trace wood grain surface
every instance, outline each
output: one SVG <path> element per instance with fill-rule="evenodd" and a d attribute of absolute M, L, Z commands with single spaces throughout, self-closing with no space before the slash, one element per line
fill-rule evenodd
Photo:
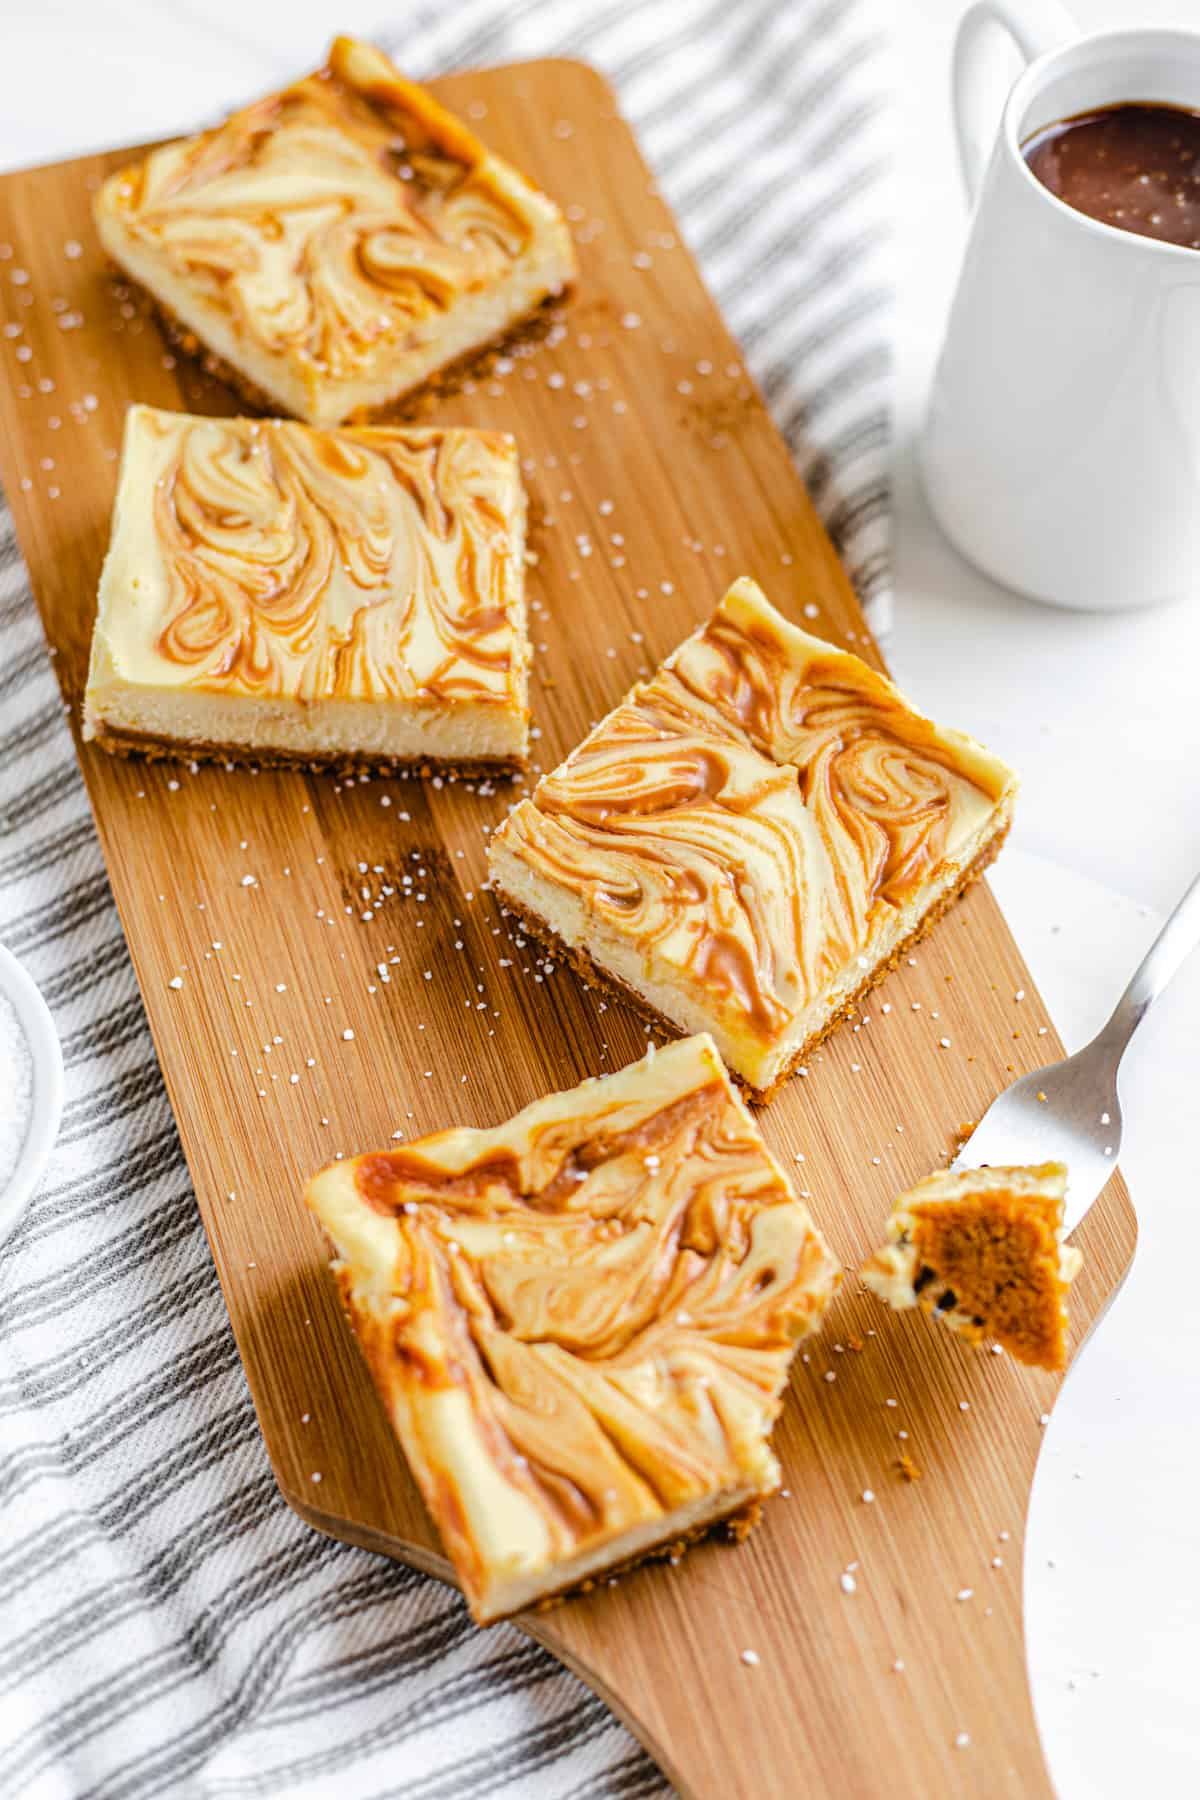
<path fill-rule="evenodd" d="M 644 1025 L 513 939 L 483 883 L 485 838 L 516 795 L 510 786 L 322 778 L 114 760 L 87 746 L 80 755 L 119 908 L 270 1459 L 285 1498 L 318 1529 L 446 1576 L 446 1564 L 334 1298 L 317 1232 L 299 1200 L 306 1175 L 329 1158 L 450 1124 L 490 1124 L 547 1090 L 625 1063 L 644 1049 Z M 821 1335 L 799 1360 L 777 1436 L 788 1485 L 744 1548 L 713 1544 L 523 1622 L 627 1720 L 685 1796 L 1048 1794 L 1025 1678 L 1020 1598 L 1027 1493 L 1055 1381 L 969 1349 L 923 1318 L 891 1316 L 849 1274 Z M 538 564 L 531 572 L 538 761 L 550 767 L 641 673 L 708 613 L 730 578 L 748 572 L 790 616 L 878 661 L 854 598 L 785 451 L 603 81 L 583 65 L 550 61 L 444 79 L 435 90 L 569 207 L 581 250 L 582 284 L 559 329 L 432 408 L 429 418 L 514 430 L 525 458 Z M 124 412 L 131 401 L 230 413 L 232 397 L 165 345 L 157 328 L 107 274 L 90 224 L 90 196 L 117 154 L 7 177 L 0 184 L 1 472 L 76 727 Z M 980 885 L 760 1117 L 850 1270 L 875 1242 L 894 1193 L 944 1159 L 955 1135 L 1012 1077 L 1055 1056 L 1061 1047 L 986 886 Z M 1076 1234 L 1087 1259 L 1073 1299 L 1078 1344 L 1100 1315 L 1132 1259 L 1135 1221 L 1119 1175 Z"/>

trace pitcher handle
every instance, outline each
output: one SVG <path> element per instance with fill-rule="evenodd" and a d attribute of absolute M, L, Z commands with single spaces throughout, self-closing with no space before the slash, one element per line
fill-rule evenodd
<path fill-rule="evenodd" d="M 994 74 L 994 55 L 998 45 L 996 27 L 1010 36 L 1028 63 L 1078 37 L 1078 27 L 1057 0 L 976 0 L 963 15 L 955 37 L 952 71 L 952 106 L 960 167 L 969 205 L 974 204 L 997 128 L 998 111 L 995 104 L 996 81 L 982 82 L 990 70 Z"/>

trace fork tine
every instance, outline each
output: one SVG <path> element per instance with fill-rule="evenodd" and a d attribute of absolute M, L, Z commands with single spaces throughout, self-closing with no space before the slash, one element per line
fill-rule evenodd
<path fill-rule="evenodd" d="M 1121 1116 L 1116 1087 L 1116 1064 L 1107 1048 L 1097 1040 L 1075 1055 L 1023 1077 L 995 1099 L 951 1166 L 1020 1165 L 1054 1160 L 1066 1163 L 1069 1175 L 1068 1222 L 1074 1225 L 1099 1195 L 1113 1171 L 1120 1143 Z"/>

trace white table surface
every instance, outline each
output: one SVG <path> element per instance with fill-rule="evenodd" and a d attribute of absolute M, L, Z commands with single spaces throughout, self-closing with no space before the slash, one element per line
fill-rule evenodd
<path fill-rule="evenodd" d="M 1002 859 L 993 883 L 1069 1047 L 1094 1031 L 1157 924 L 1141 907 L 1167 913 L 1200 866 L 1200 710 L 1193 693 L 1200 648 L 1200 569 L 1194 600 L 1155 612 L 1096 616 L 1048 609 L 1010 594 L 967 566 L 942 539 L 925 508 L 911 454 L 967 227 L 947 104 L 950 41 L 966 0 L 899 0 L 902 95 L 896 493 L 897 627 L 889 650 L 895 673 L 923 704 L 965 725 L 1012 760 L 1025 777 L 1013 843 L 1073 872 Z M 1033 1493 L 1025 1577 L 1029 1658 L 1035 1702 L 1052 1773 L 1063 1798 L 1200 1795 L 1200 1514 L 1192 1497 L 1200 1483 L 1200 1313 L 1187 1284 L 1196 1183 L 1189 1132 L 1200 1069 L 1200 956 L 1196 956 L 1143 1027 L 1122 1089 L 1127 1131 L 1121 1160 L 1141 1222 L 1140 1252 L 1125 1290 L 1068 1381 L 1050 1426 Z M 1194 0 L 1066 0 L 1084 28 L 1200 24 Z"/>
<path fill-rule="evenodd" d="M 1157 613 L 1098 616 L 1052 611 L 1021 600 L 970 570 L 937 535 L 919 492 L 910 451 L 966 229 L 945 100 L 949 44 L 962 0 L 898 0 L 899 74 L 903 93 L 897 210 L 900 226 L 897 412 L 897 622 L 890 649 L 894 670 L 920 703 L 980 736 L 1022 769 L 1025 785 L 1012 848 L 998 866 L 995 885 L 1064 1037 L 1076 1045 L 1099 1023 L 1156 926 L 1200 864 L 1200 706 L 1194 693 L 1200 657 L 1200 569 L 1195 600 Z M 1035 1488 L 1026 1569 L 1030 1662 L 1037 1708 L 1054 1776 L 1064 1800 L 1148 1793 L 1165 1800 L 1200 1793 L 1200 1711 L 1193 1684 L 1200 1661 L 1200 1313 L 1194 1299 L 1191 1204 L 1198 1192 L 1190 1124 L 1200 1067 L 1200 957 L 1143 1027 L 1123 1089 L 1127 1122 L 1123 1165 L 1141 1216 L 1141 1248 L 1130 1283 L 1068 1382 L 1049 1429 Z M 0 37 L 0 169 L 179 130 L 317 60 L 334 29 L 392 34 L 406 10 L 377 0 L 256 0 L 107 0 L 25 0 L 4 6 Z M 1197 24 L 1194 0 L 1074 0 L 1075 15 L 1090 29 L 1125 23 Z"/>

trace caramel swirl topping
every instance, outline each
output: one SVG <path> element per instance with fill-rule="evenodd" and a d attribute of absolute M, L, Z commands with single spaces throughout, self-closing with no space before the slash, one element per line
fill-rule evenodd
<path fill-rule="evenodd" d="M 525 666 L 522 557 L 524 505 L 514 447 L 505 437 L 468 430 L 375 429 L 318 431 L 293 423 L 197 418 L 138 407 L 128 417 L 125 456 L 136 460 L 145 499 L 145 521 L 123 520 L 119 554 L 129 563 L 119 583 L 129 602 L 106 624 L 114 660 L 127 677 L 264 699 L 522 703 Z"/>
<path fill-rule="evenodd" d="M 766 1442 L 795 1340 L 815 1323 L 835 1283 L 836 1266 L 729 1084 L 710 1039 L 694 1037 L 611 1077 L 537 1103 L 495 1131 L 451 1131 L 326 1170 L 310 1187 L 309 1200 L 340 1249 L 342 1285 L 371 1366 L 469 1592 L 484 1590 L 497 1557 L 481 1539 L 484 1519 L 507 1518 L 505 1557 L 547 1566 L 713 1492 L 747 1483 L 757 1492 L 775 1485 L 776 1472 Z"/>
<path fill-rule="evenodd" d="M 580 907 L 580 917 L 633 951 L 646 975 L 681 988 L 740 1040 L 769 1046 L 788 1033 L 856 958 L 868 957 L 880 936 L 925 886 L 948 874 L 1014 787 L 1010 772 L 971 740 L 933 725 L 863 661 L 787 624 L 749 580 L 736 583 L 711 620 L 622 702 L 508 820 L 494 839 L 494 856 L 515 859 Z M 512 892 L 517 878 L 504 873 L 501 884 Z"/>
<path fill-rule="evenodd" d="M 158 150 L 121 176 L 112 193 L 131 245 L 219 305 L 237 334 L 324 377 L 344 379 L 372 367 L 383 349 L 405 342 L 427 321 L 446 312 L 457 298 L 486 288 L 522 254 L 531 233 L 526 211 L 475 139 L 376 54 L 348 40 L 335 42 L 326 68 L 236 114 L 212 131 Z"/>

